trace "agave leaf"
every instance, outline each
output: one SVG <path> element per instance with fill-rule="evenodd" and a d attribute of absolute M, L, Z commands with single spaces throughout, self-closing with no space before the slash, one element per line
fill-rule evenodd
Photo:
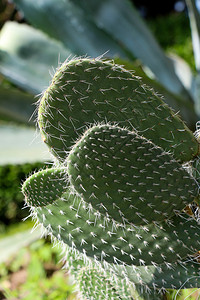
<path fill-rule="evenodd" d="M 36 136 L 35 129 L 33 128 L 28 128 L 20 126 L 6 125 L 1 125 L 0 128 L 1 143 L 0 146 L 0 165 L 8 164 L 17 164 L 29 162 L 41 161 L 45 161 L 50 160 L 50 156 L 47 152 L 47 148 L 41 140 L 39 136 Z"/>
<path fill-rule="evenodd" d="M 194 90 L 194 98 L 196 111 L 200 117 L 200 73 L 197 73 L 197 75 L 195 79 Z"/>
<path fill-rule="evenodd" d="M 197 70 L 200 71 L 200 15 L 197 9 L 195 2 L 195 0 L 186 0 L 186 2 L 188 9 L 190 21 L 191 30 L 193 46 L 194 55 L 196 67 Z"/>
<path fill-rule="evenodd" d="M 110 37 L 110 35 L 99 28 L 90 20 L 85 12 L 84 12 L 71 1 L 67 0 L 63 1 L 45 0 L 42 1 L 38 0 L 33 1 L 29 0 L 13 0 L 16 4 L 24 13 L 26 17 L 31 23 L 33 26 L 37 27 L 52 37 L 60 41 L 77 55 L 90 55 L 95 57 L 101 55 L 109 50 L 109 55 L 119 55 L 123 57 L 126 56 L 125 52 L 122 47 L 118 45 L 116 41 Z"/>
<path fill-rule="evenodd" d="M 174 66 L 175 71 L 177 75 L 186 89 L 187 90 L 188 90 L 192 97 L 192 92 L 194 80 L 194 76 L 190 67 L 188 63 L 183 59 L 179 56 L 173 53 L 169 53 L 169 58 L 172 62 Z"/>
<path fill-rule="evenodd" d="M 59 60 L 65 60 L 70 54 L 68 50 L 64 48 L 61 44 L 49 38 L 41 32 L 25 24 L 20 24 L 13 22 L 7 22 L 4 26 L 0 34 L 0 72 L 9 79 L 9 80 L 25 90 L 33 94 L 39 94 L 49 83 L 51 76 L 49 72 L 50 68 L 54 74 L 53 68 L 57 67 Z"/>
<path fill-rule="evenodd" d="M 41 234 L 40 230 L 36 230 L 32 232 L 30 231 L 32 230 L 26 230 L 26 231 L 19 233 L 13 235 L 2 239 L 0 241 L 0 263 L 4 262 L 10 258 L 13 255 L 23 247 L 25 247 L 27 246 L 36 240 L 41 236 Z"/>
<path fill-rule="evenodd" d="M 8 87 L 1 85 L 0 86 L 0 114 L 1 118 L 10 120 L 31 125 L 33 125 L 33 121 L 31 117 L 34 111 L 35 107 L 33 104 L 36 100 L 33 95 L 29 94 L 30 93 L 25 93 L 17 89 L 12 87 Z"/>
<path fill-rule="evenodd" d="M 75 0 L 74 2 L 84 10 L 94 21 L 98 26 L 110 34 L 116 40 L 121 44 L 131 53 L 142 61 L 144 65 L 148 66 L 155 75 L 159 82 L 172 92 L 176 94 L 182 94 L 185 98 L 187 93 L 181 82 L 175 73 L 174 67 L 171 61 L 166 56 L 152 34 L 144 22 L 140 17 L 136 9 L 131 4 L 129 0 L 122 1 L 120 0 L 104 0 L 100 1 L 90 0 Z M 190 99 L 189 95 L 186 96 Z"/>
<path fill-rule="evenodd" d="M 200 48 L 200 15 L 198 11 L 194 0 L 186 0 L 186 3 L 188 8 L 190 23 L 192 38 L 194 56 L 196 68 L 198 73 L 195 79 L 194 86 L 193 96 L 195 101 L 195 105 L 197 113 L 200 115 L 200 102 L 199 98 L 200 94 Z"/>

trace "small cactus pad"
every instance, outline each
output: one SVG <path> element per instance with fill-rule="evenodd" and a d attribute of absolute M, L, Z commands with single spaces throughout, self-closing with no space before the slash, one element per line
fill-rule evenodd
<path fill-rule="evenodd" d="M 194 179 L 168 154 L 148 140 L 139 136 L 136 132 L 123 129 L 113 126 L 103 125 L 90 128 L 71 150 L 67 159 L 67 169 L 69 176 L 70 182 L 81 197 L 102 213 L 107 214 L 119 222 L 126 222 L 136 224 L 143 224 L 155 221 L 161 221 L 172 216 L 175 212 L 182 210 L 187 204 L 192 202 L 197 193 L 198 188 Z"/>
<path fill-rule="evenodd" d="M 29 177 L 24 183 L 22 187 L 22 193 L 24 194 L 26 202 L 29 206 L 38 207 L 46 206 L 46 205 L 51 204 L 56 200 L 61 198 L 63 194 L 68 186 L 66 180 L 66 175 L 65 168 L 53 168 L 44 170 L 38 172 Z"/>
<path fill-rule="evenodd" d="M 99 261 L 105 261 L 116 264 L 123 264 L 148 265 L 174 262 L 200 250 L 199 228 L 195 220 L 188 220 L 186 215 L 173 217 L 172 219 L 158 224 L 154 223 L 139 227 L 125 226 L 111 219 L 102 216 L 95 210 L 85 204 L 80 197 L 74 195 L 65 187 L 62 195 L 60 189 L 57 192 L 53 189 L 47 189 L 41 181 L 42 171 L 35 174 L 29 180 L 35 182 L 26 185 L 25 192 L 27 197 L 31 197 L 27 199 L 28 203 L 35 202 L 37 206 L 32 208 L 33 213 L 48 232 L 62 242 L 78 250 Z M 48 176 L 47 182 L 54 182 L 54 185 L 61 181 L 60 179 L 63 175 L 63 170 L 57 171 L 56 176 L 53 169 L 43 171 L 44 176 Z M 52 203 L 38 208 L 38 202 L 33 199 L 38 197 L 39 190 L 41 195 L 45 195 L 51 199 Z M 195 237 L 193 241 L 192 236 Z"/>
<path fill-rule="evenodd" d="M 61 161 L 66 160 L 66 155 L 75 140 L 84 132 L 88 125 L 101 122 L 110 122 L 113 124 L 117 124 L 121 127 L 126 127 L 130 130 L 135 129 L 142 135 L 164 149 L 166 151 L 170 151 L 179 162 L 188 161 L 198 154 L 198 143 L 192 133 L 173 111 L 157 96 L 153 90 L 144 85 L 137 76 L 112 62 L 108 62 L 97 59 L 78 59 L 65 62 L 56 72 L 48 89 L 44 92 L 40 102 L 38 120 L 44 142 L 49 146 L 51 152 Z"/>

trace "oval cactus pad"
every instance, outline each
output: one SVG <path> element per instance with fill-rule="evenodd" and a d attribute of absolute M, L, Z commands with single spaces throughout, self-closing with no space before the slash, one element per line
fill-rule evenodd
<path fill-rule="evenodd" d="M 189 129 L 155 93 L 153 90 L 143 84 L 141 80 L 131 72 L 111 62 L 107 62 L 97 59 L 77 59 L 72 61 L 66 62 L 57 70 L 48 89 L 44 92 L 40 102 L 38 119 L 43 139 L 49 147 L 51 151 L 59 160 L 63 161 L 66 157 L 66 152 L 68 152 L 73 143 L 85 130 L 89 124 L 93 124 L 97 122 L 106 122 L 117 123 L 121 127 L 126 126 L 129 130 L 136 129 L 141 134 L 162 148 L 166 151 L 170 151 L 178 161 L 190 161 L 198 152 L 198 143 Z"/>
<path fill-rule="evenodd" d="M 96 209 L 105 214 L 108 214 L 122 223 L 122 221 L 137 224 L 142 224 L 154 221 L 160 221 L 170 217 L 177 211 L 181 210 L 194 199 L 197 194 L 198 187 L 195 181 L 168 153 L 164 152 L 162 148 L 156 146 L 151 142 L 140 136 L 135 132 L 108 125 L 95 126 L 88 130 L 81 139 L 72 149 L 67 159 L 67 170 L 71 184 L 78 193 L 85 201 L 90 203 Z"/>

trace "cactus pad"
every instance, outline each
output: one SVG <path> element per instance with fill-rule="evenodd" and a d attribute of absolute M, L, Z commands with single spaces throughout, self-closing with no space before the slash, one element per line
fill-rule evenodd
<path fill-rule="evenodd" d="M 26 201 L 29 206 L 40 207 L 45 206 L 51 203 L 51 204 L 57 199 L 61 199 L 62 195 L 68 186 L 66 180 L 66 175 L 65 168 L 54 168 L 50 169 L 46 169 L 34 174 L 26 180 L 22 187 L 22 191 L 25 197 Z"/>
<path fill-rule="evenodd" d="M 171 152 L 178 161 L 188 161 L 198 154 L 198 143 L 191 132 L 185 125 L 161 99 L 155 94 L 153 90 L 144 85 L 139 78 L 132 73 L 113 63 L 95 59 L 78 59 L 69 62 L 65 62 L 57 71 L 49 87 L 44 93 L 40 101 L 38 121 L 44 141 L 49 147 L 51 152 L 61 161 L 65 160 L 66 154 L 76 139 L 82 135 L 88 125 L 101 122 L 110 122 L 113 124 L 117 123 L 121 127 L 126 127 L 130 130 L 135 129 L 142 135 L 167 151 Z"/>
<path fill-rule="evenodd" d="M 191 203 L 198 190 L 195 180 L 168 154 L 151 142 L 140 136 L 135 132 L 107 125 L 93 127 L 86 132 L 79 142 L 77 142 L 69 154 L 67 159 L 68 171 L 70 182 L 78 193 L 86 202 L 90 202 L 93 207 L 103 213 L 112 216 L 115 220 L 138 224 L 148 223 L 154 221 L 161 221 L 172 216 L 175 212 L 182 210 L 189 203 Z"/>
<path fill-rule="evenodd" d="M 126 286 L 135 287 L 145 293 L 148 299 L 153 299 L 151 294 L 160 291 L 165 291 L 165 289 L 180 289 L 199 288 L 200 270 L 198 259 L 199 254 L 195 257 L 191 257 L 183 262 L 177 262 L 173 264 L 166 264 L 142 266 L 137 266 L 111 265 L 113 264 L 107 265 L 107 273 L 109 274 L 109 278 L 113 278 L 112 281 L 117 282 L 123 286 L 123 281 L 120 281 L 125 279 L 127 283 L 126 282 L 124 290 L 126 290 Z M 93 261 L 86 261 L 84 255 L 70 248 L 66 249 L 66 268 L 71 270 L 77 279 L 79 273 L 82 268 L 85 268 L 86 264 L 90 268 L 95 268 L 95 265 Z M 98 265 L 98 269 L 101 270 L 102 269 L 101 265 Z M 160 299 L 159 295 L 156 296 L 158 297 L 154 299 Z"/>

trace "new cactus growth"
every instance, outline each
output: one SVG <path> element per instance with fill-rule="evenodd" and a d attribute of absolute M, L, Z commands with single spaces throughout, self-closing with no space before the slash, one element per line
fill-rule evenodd
<path fill-rule="evenodd" d="M 42 137 L 56 159 L 53 167 L 34 174 L 25 181 L 22 189 L 33 216 L 53 238 L 60 242 L 67 253 L 68 266 L 76 277 L 83 299 L 133 299 L 134 289 L 139 287 L 148 295 L 149 299 L 155 299 L 153 294 L 171 288 L 176 289 L 194 287 L 200 288 L 200 268 L 198 262 L 198 254 L 200 250 L 200 229 L 197 216 L 193 208 L 198 212 L 199 196 L 199 188 L 193 161 L 198 161 L 199 143 L 193 134 L 181 120 L 153 90 L 143 84 L 140 78 L 122 67 L 100 59 L 77 58 L 71 61 L 66 61 L 56 72 L 50 85 L 40 99 L 38 111 L 38 121 Z M 189 169 L 186 165 L 191 165 Z"/>

